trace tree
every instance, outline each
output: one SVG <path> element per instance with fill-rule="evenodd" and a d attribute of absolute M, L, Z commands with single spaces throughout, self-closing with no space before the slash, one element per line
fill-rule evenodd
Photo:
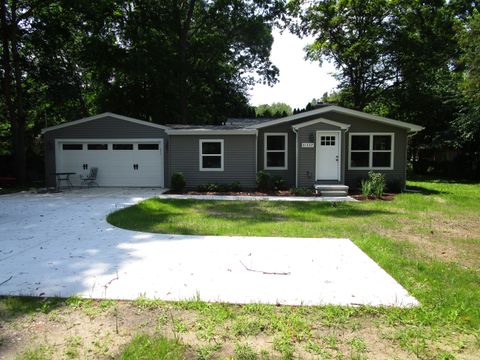
<path fill-rule="evenodd" d="M 288 104 L 284 103 L 276 102 L 278 103 L 273 103 L 269 105 L 267 104 L 263 104 L 256 107 L 255 110 L 256 117 L 263 118 L 278 118 L 287 116 L 292 114 L 292 108 Z"/>
<path fill-rule="evenodd" d="M 315 42 L 306 47 L 306 56 L 309 60 L 322 62 L 325 58 L 332 61 L 340 72 L 336 75 L 345 98 L 344 102 L 356 109 L 362 110 L 378 93 L 379 88 L 394 78 L 391 68 L 391 59 L 386 51 L 390 12 L 385 0 L 321 0 L 304 7 L 302 1 L 292 1 L 290 8 L 292 13 L 299 17 L 299 22 L 293 25 L 292 29 L 300 35 L 309 35 L 315 37 Z"/>
<path fill-rule="evenodd" d="M 480 59 L 478 50 L 480 49 L 480 12 L 474 11 L 467 21 L 463 28 L 459 31 L 458 38 L 461 51 L 460 63 L 464 66 L 464 71 L 459 86 L 460 90 L 457 99 L 459 110 L 452 122 L 452 124 L 457 134 L 457 147 L 462 148 L 469 153 L 470 157 L 473 162 L 473 166 L 477 171 L 477 176 L 480 172 Z"/>

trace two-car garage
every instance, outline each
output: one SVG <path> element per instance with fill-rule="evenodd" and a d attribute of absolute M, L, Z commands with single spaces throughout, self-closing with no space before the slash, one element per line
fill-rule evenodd
<path fill-rule="evenodd" d="M 164 187 L 165 151 L 165 126 L 151 123 L 114 114 L 107 113 L 100 115 L 71 122 L 44 129 L 45 143 L 45 152 L 47 183 L 54 187 L 56 180 L 55 174 L 62 173 L 71 173 L 70 180 L 75 187 L 81 185 L 81 176 L 87 176 L 93 167 L 98 169 L 96 182 L 101 186 L 158 187 Z"/>
<path fill-rule="evenodd" d="M 70 177 L 73 186 L 81 185 L 80 175 L 86 176 L 92 168 L 97 168 L 98 172 L 96 182 L 101 186 L 145 186 L 164 187 L 163 139 L 142 140 L 120 139 L 115 140 L 103 139 L 84 141 L 77 139 L 63 140 L 58 138 L 56 146 L 56 166 L 57 172 L 70 172 L 75 174 Z"/>

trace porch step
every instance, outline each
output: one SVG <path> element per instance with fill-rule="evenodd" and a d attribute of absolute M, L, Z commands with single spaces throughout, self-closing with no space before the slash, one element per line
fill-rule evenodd
<path fill-rule="evenodd" d="M 328 197 L 347 196 L 348 194 L 349 187 L 345 185 L 339 184 L 315 184 L 314 186 L 316 193 L 322 196 Z"/>

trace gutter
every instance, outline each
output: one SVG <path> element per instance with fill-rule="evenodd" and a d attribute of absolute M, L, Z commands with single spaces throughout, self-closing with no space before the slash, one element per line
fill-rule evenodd
<path fill-rule="evenodd" d="M 164 131 L 167 133 L 165 134 L 172 135 L 229 135 L 257 135 L 258 131 L 255 129 L 249 129 L 227 130 L 221 130 L 199 129 L 168 129 Z"/>

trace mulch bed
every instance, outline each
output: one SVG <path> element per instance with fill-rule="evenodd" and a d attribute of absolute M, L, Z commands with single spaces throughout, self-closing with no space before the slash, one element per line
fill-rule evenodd
<path fill-rule="evenodd" d="M 396 195 L 395 193 L 385 193 L 379 198 L 381 199 L 377 199 L 375 196 L 371 196 L 367 197 L 361 194 L 351 194 L 350 196 L 355 199 L 361 201 L 369 201 L 378 200 L 389 201 L 393 201 Z"/>

